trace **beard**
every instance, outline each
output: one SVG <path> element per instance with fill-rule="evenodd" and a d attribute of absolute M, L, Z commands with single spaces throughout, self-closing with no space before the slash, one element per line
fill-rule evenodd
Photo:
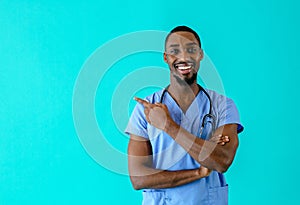
<path fill-rule="evenodd" d="M 193 73 L 193 74 L 190 78 L 186 78 L 182 79 L 178 76 L 176 75 L 174 75 L 175 78 L 179 84 L 184 86 L 189 85 L 191 85 L 196 81 L 197 77 L 197 73 Z"/>

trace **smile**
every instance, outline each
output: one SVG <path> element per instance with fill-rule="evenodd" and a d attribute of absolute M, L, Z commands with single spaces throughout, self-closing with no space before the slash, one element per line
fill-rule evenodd
<path fill-rule="evenodd" d="M 181 63 L 178 63 L 180 64 L 175 64 L 174 67 L 183 75 L 189 74 L 192 70 L 193 66 L 194 65 L 188 64 L 183 63 L 185 64 Z"/>
<path fill-rule="evenodd" d="M 187 70 L 192 68 L 192 66 L 178 66 L 177 69 L 182 70 Z"/>

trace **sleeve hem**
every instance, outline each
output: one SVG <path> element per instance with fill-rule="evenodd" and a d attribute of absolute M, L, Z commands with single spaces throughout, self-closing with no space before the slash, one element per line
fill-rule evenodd
<path fill-rule="evenodd" d="M 239 123 L 241 122 L 224 122 L 226 123 L 222 123 L 217 127 L 220 127 L 227 124 L 237 124 L 238 125 L 237 130 L 238 135 L 240 133 L 244 130 L 244 127 Z"/>
<path fill-rule="evenodd" d="M 125 133 L 129 135 L 131 134 L 142 137 L 142 138 L 149 139 L 148 135 L 144 132 L 142 131 L 134 130 L 136 131 L 130 130 L 126 130 Z"/>

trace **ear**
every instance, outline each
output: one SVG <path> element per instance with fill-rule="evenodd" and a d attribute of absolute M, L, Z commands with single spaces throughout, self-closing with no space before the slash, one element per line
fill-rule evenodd
<path fill-rule="evenodd" d="M 166 53 L 164 51 L 163 58 L 166 63 L 168 63 L 168 57 Z"/>
<path fill-rule="evenodd" d="M 204 57 L 204 53 L 202 49 L 200 47 L 199 54 L 200 62 Z"/>

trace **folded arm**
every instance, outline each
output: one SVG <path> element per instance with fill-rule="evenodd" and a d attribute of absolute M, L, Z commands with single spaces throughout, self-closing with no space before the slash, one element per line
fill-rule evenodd
<path fill-rule="evenodd" d="M 218 135 L 227 136 L 231 140 L 223 146 L 213 143 L 210 141 L 204 140 L 193 135 L 178 125 L 173 121 L 167 124 L 165 131 L 194 158 L 197 162 L 206 167 L 217 171 L 221 173 L 226 172 L 232 163 L 238 146 L 237 128 L 237 124 L 228 124 L 220 127 L 215 131 L 213 135 Z"/>
<path fill-rule="evenodd" d="M 198 169 L 171 171 L 161 170 L 152 168 L 152 150 L 150 142 L 141 137 L 134 135 L 130 135 L 130 139 L 128 147 L 128 165 L 130 177 L 133 187 L 138 190 L 139 189 L 152 188 L 156 189 L 161 188 L 167 188 L 179 186 L 199 179 L 208 176 L 212 171 L 202 166 Z M 223 144 L 224 142 L 219 141 L 220 144 Z"/>
<path fill-rule="evenodd" d="M 213 134 L 214 137 L 219 136 L 219 135 L 223 137 L 227 136 L 230 140 L 224 145 L 213 142 L 209 140 L 204 140 L 195 136 L 187 131 L 175 122 L 173 120 L 170 116 L 168 109 L 165 105 L 160 103 L 152 104 L 146 101 L 139 98 L 135 98 L 139 103 L 143 104 L 145 113 L 146 119 L 149 123 L 159 129 L 163 130 L 169 135 L 181 146 L 199 163 L 209 169 L 215 170 L 221 173 L 226 172 L 233 160 L 238 146 L 237 128 L 237 124 L 229 124 L 219 127 Z"/>

